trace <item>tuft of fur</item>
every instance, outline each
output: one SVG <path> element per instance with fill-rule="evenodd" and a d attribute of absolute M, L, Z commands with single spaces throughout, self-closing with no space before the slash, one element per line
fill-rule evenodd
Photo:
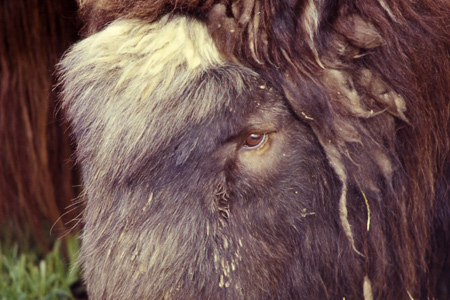
<path fill-rule="evenodd" d="M 450 5 L 445 1 L 398 1 L 391 3 L 379 0 L 342 2 L 318 0 L 292 1 L 142 1 L 84 0 L 81 9 L 89 38 L 76 45 L 62 62 L 64 104 L 72 121 L 78 144 L 78 162 L 82 165 L 88 203 L 83 251 L 86 278 L 92 298 L 141 296 L 153 299 L 295 299 L 299 298 L 356 299 L 401 299 L 435 297 L 448 298 L 448 257 L 449 223 L 450 88 Z M 230 146 L 249 118 L 259 120 L 258 125 L 275 123 L 263 129 L 276 132 L 270 153 L 244 156 Z M 139 212 L 151 194 L 149 208 Z M 224 195 L 217 204 L 211 195 Z M 286 133 L 291 131 L 294 138 L 290 143 Z M 225 217 L 216 222 L 215 213 Z"/>

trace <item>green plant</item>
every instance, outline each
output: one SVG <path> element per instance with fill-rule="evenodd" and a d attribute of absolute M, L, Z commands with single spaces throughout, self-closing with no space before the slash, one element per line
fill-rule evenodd
<path fill-rule="evenodd" d="M 0 300 L 33 300 L 74 299 L 71 294 L 70 287 L 79 277 L 79 267 L 76 263 L 76 257 L 78 252 L 79 244 L 78 239 L 74 237 L 68 237 L 66 251 L 67 255 L 62 255 L 62 244 L 61 240 L 57 240 L 54 244 L 53 248 L 48 254 L 41 254 L 39 249 L 20 249 L 19 243 L 9 241 L 9 239 L 0 242 Z"/>

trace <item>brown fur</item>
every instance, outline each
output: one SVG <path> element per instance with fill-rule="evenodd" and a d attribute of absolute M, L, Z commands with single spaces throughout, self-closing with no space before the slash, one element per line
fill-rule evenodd
<path fill-rule="evenodd" d="M 55 101 L 53 67 L 72 41 L 76 39 L 76 25 L 74 18 L 77 4 L 73 1 L 41 1 L 23 0 L 19 1 L 2 1 L 0 5 L 0 80 L 1 84 L 0 101 L 0 218 L 2 226 L 9 226 L 21 238 L 24 232 L 31 231 L 36 241 L 47 247 L 48 228 L 54 223 L 59 231 L 68 229 L 63 223 L 78 215 L 73 212 L 63 219 L 59 219 L 75 195 L 73 175 L 69 160 L 72 150 L 68 142 L 65 126 L 61 126 L 60 116 L 56 114 Z"/>
<path fill-rule="evenodd" d="M 90 35 L 101 30 L 110 22 L 119 18 L 139 19 L 145 22 L 153 22 L 168 14 L 191 15 L 206 23 L 210 33 L 221 52 L 231 62 L 236 62 L 257 72 L 286 98 L 292 110 L 313 130 L 342 186 L 342 192 L 338 200 L 342 229 L 355 252 L 352 258 L 338 263 L 342 272 L 353 267 L 361 273 L 354 276 L 359 279 L 365 273 L 370 279 L 374 299 L 406 299 L 449 294 L 439 291 L 439 283 L 434 274 L 440 274 L 439 263 L 433 260 L 434 254 L 447 261 L 445 246 L 434 241 L 448 238 L 449 206 L 448 188 L 450 156 L 450 28 L 450 4 L 446 1 L 381 1 L 270 1 L 266 0 L 226 1 L 97 1 L 81 0 L 81 13 L 86 22 L 85 33 Z M 336 281 L 334 288 L 346 283 L 356 296 L 361 283 Z M 368 225 L 367 212 L 372 216 Z"/>

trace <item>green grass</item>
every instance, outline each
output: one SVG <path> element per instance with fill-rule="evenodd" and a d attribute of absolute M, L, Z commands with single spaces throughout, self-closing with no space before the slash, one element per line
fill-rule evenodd
<path fill-rule="evenodd" d="M 62 256 L 62 241 L 57 239 L 50 253 L 43 254 L 37 249 L 18 249 L 20 248 L 17 242 L 5 241 L 0 241 L 0 300 L 31 300 L 74 299 L 71 294 L 70 290 L 70 286 L 79 279 L 79 268 L 75 263 L 79 245 L 78 239 L 74 237 L 68 237 L 66 256 Z"/>

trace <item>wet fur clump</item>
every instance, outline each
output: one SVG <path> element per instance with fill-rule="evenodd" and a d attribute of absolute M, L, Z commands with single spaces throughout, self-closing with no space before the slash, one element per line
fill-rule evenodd
<path fill-rule="evenodd" d="M 443 1 L 345 1 L 204 1 L 84 1 L 80 5 L 87 38 L 74 46 L 60 64 L 63 103 L 77 141 L 77 159 L 82 169 L 86 200 L 85 225 L 81 258 L 91 299 L 385 299 L 449 298 L 448 225 L 449 221 L 450 69 L 450 5 Z M 263 137 L 256 147 L 249 145 L 255 137 Z"/>

